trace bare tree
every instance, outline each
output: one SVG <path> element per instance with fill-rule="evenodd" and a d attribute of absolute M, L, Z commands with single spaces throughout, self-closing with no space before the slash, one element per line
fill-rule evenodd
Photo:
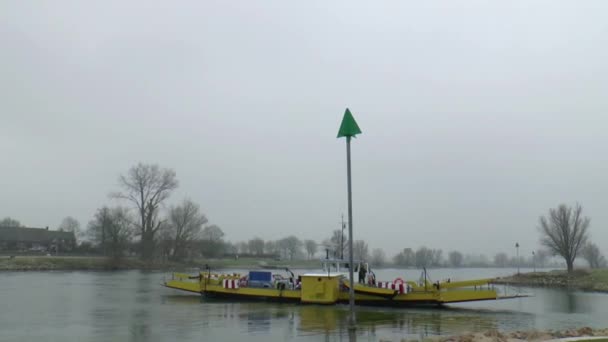
<path fill-rule="evenodd" d="M 486 255 L 482 254 L 465 254 L 463 264 L 467 265 L 470 267 L 486 267 L 491 264 L 490 263 L 489 259 Z M 505 258 L 508 259 L 508 257 Z"/>
<path fill-rule="evenodd" d="M 278 245 L 280 246 L 282 251 L 284 252 L 285 256 L 288 256 L 292 261 L 296 257 L 301 250 L 303 243 L 295 236 L 291 235 L 291 236 L 285 238 L 278 241 Z"/>
<path fill-rule="evenodd" d="M 202 238 L 202 251 L 205 256 L 212 257 L 216 257 L 221 256 L 225 249 L 225 245 L 223 239 L 224 233 L 220 227 L 216 225 L 209 225 L 204 228 L 201 234 Z M 247 245 L 245 242 L 245 246 Z"/>
<path fill-rule="evenodd" d="M 128 171 L 127 175 L 120 175 L 119 182 L 124 192 L 120 192 L 113 194 L 114 197 L 128 200 L 135 206 L 138 212 L 139 222 L 139 227 L 141 238 L 141 257 L 145 260 L 151 260 L 154 255 L 154 246 L 156 234 L 160 228 L 162 223 L 158 218 L 158 214 L 162 203 L 168 198 L 174 189 L 178 186 L 175 171 L 168 169 L 162 169 L 157 165 L 145 164 L 139 163 Z"/>
<path fill-rule="evenodd" d="M 95 214 L 93 220 L 89 222 L 88 229 L 89 234 L 93 240 L 99 244 L 104 252 L 104 255 L 108 255 L 114 258 L 118 258 L 123 255 L 133 234 L 133 222 L 127 208 L 121 207 L 110 208 L 106 207 L 101 207 Z"/>
<path fill-rule="evenodd" d="M 386 261 L 386 256 L 385 252 L 381 249 L 377 248 L 372 250 L 371 263 L 374 267 L 381 267 L 385 265 Z"/>
<path fill-rule="evenodd" d="M 304 243 L 305 248 L 309 259 L 312 259 L 317 252 L 318 250 L 318 245 L 316 241 L 312 240 L 305 240 Z"/>
<path fill-rule="evenodd" d="M 239 254 L 246 254 L 250 252 L 249 246 L 248 242 L 241 241 L 241 242 L 236 243 L 236 245 L 235 245 Z"/>
<path fill-rule="evenodd" d="M 224 242 L 223 247 L 225 253 L 234 254 L 238 254 L 238 247 L 234 244 L 230 242 Z"/>
<path fill-rule="evenodd" d="M 336 253 L 337 255 L 338 254 L 337 256 L 340 257 L 339 253 L 335 252 L 334 248 L 335 248 L 334 244 L 329 240 L 331 239 L 325 239 L 320 242 L 318 246 L 320 247 L 323 253 L 324 257 L 336 257 Z"/>
<path fill-rule="evenodd" d="M 464 258 L 462 253 L 458 251 L 451 251 L 448 255 L 449 261 L 451 266 L 454 267 L 458 267 L 462 266 L 462 264 L 463 258 Z"/>
<path fill-rule="evenodd" d="M 265 242 L 264 247 L 265 253 L 270 254 L 274 254 L 278 256 L 280 255 L 280 249 L 276 241 L 270 241 L 270 240 Z"/>
<path fill-rule="evenodd" d="M 588 262 L 590 267 L 593 269 L 606 267 L 606 261 L 605 257 L 601 254 L 600 250 L 596 244 L 590 242 L 585 244 L 581 250 L 581 254 L 584 259 Z"/>
<path fill-rule="evenodd" d="M 208 222 L 207 218 L 200 211 L 200 207 L 189 199 L 185 199 L 180 205 L 170 208 L 167 227 L 169 228 L 170 234 L 173 241 L 173 245 L 171 257 L 175 260 L 179 260 L 183 258 L 188 247 L 192 242 L 200 237 L 202 226 Z"/>
<path fill-rule="evenodd" d="M 549 249 L 553 254 L 562 256 L 566 262 L 568 272 L 572 272 L 574 262 L 582 246 L 586 243 L 590 221 L 589 217 L 582 217 L 582 207 L 577 203 L 574 208 L 562 204 L 556 209 L 550 209 L 548 217 L 541 216 L 539 220 L 541 236 L 541 243 Z"/>
<path fill-rule="evenodd" d="M 502 267 L 506 267 L 509 262 L 509 258 L 507 254 L 503 252 L 499 253 L 497 253 L 494 257 L 494 262 L 495 266 Z"/>
<path fill-rule="evenodd" d="M 393 257 L 393 262 L 397 265 L 401 266 L 410 267 L 415 265 L 415 253 L 413 249 L 411 248 L 404 248 L 402 252 L 399 253 Z"/>
<path fill-rule="evenodd" d="M 202 232 L 202 238 L 206 240 L 208 240 L 212 242 L 217 242 L 221 241 L 225 234 L 224 233 L 220 227 L 216 225 L 209 225 L 204 228 Z"/>
<path fill-rule="evenodd" d="M 346 248 L 345 248 L 348 244 L 348 232 L 345 234 L 343 234 L 342 230 L 338 229 L 333 231 L 331 236 L 330 241 L 332 245 L 331 247 L 334 253 L 334 256 L 338 258 L 346 257 Z"/>
<path fill-rule="evenodd" d="M 101 249 L 104 256 L 107 255 L 108 230 L 109 230 L 112 223 L 112 217 L 110 208 L 106 206 L 98 209 L 94 216 L 93 220 L 90 221 L 88 225 L 87 232 L 89 236 L 92 240 L 98 244 Z"/>
<path fill-rule="evenodd" d="M 416 264 L 416 258 L 415 251 L 411 248 L 404 248 L 402 252 L 403 256 L 404 265 L 407 266 L 415 266 Z"/>
<path fill-rule="evenodd" d="M 248 241 L 248 246 L 249 252 L 256 255 L 260 255 L 264 253 L 264 242 L 265 241 L 260 238 L 256 237 Z"/>
<path fill-rule="evenodd" d="M 121 257 L 126 249 L 128 248 L 128 245 L 131 240 L 134 230 L 133 221 L 128 209 L 120 206 L 111 209 L 111 219 L 112 217 L 110 228 L 107 232 L 107 237 L 109 241 L 108 245 L 111 256 L 115 258 Z"/>
<path fill-rule="evenodd" d="M 359 260 L 363 261 L 368 259 L 369 255 L 368 245 L 362 240 L 355 240 L 353 244 L 353 256 L 355 260 Z"/>
<path fill-rule="evenodd" d="M 66 216 L 62 221 L 58 227 L 58 231 L 63 231 L 72 232 L 77 238 L 80 234 L 80 225 L 79 221 L 74 218 L 70 216 Z"/>
<path fill-rule="evenodd" d="M 440 249 L 432 249 L 431 257 L 432 255 L 431 261 L 431 265 L 434 266 L 441 266 L 443 262 L 443 255 L 442 257 L 443 251 Z"/>
<path fill-rule="evenodd" d="M 0 220 L 0 227 L 22 227 L 21 223 L 17 220 L 13 219 L 9 217 L 5 217 L 4 219 Z"/>
<path fill-rule="evenodd" d="M 168 222 L 168 220 L 164 220 L 161 224 L 155 238 L 155 255 L 160 255 L 164 261 L 172 258 L 172 256 L 174 245 L 174 233 L 172 228 Z"/>
<path fill-rule="evenodd" d="M 434 258 L 433 252 L 434 251 L 424 246 L 415 251 L 415 263 L 416 267 L 421 268 L 431 266 Z"/>
<path fill-rule="evenodd" d="M 305 240 L 304 244 L 305 246 L 306 251 L 308 255 L 308 259 L 312 259 L 312 258 L 317 251 L 317 243 L 313 240 Z"/>

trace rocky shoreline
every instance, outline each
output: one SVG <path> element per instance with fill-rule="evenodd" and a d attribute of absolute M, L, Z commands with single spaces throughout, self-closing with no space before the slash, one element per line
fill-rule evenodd
<path fill-rule="evenodd" d="M 598 292 L 608 292 L 608 270 L 600 269 L 602 270 L 575 270 L 572 274 L 562 270 L 558 271 L 524 273 L 507 277 L 498 278 L 492 283 L 517 286 L 538 287 L 567 289 Z"/>
<path fill-rule="evenodd" d="M 531 341 L 548 341 L 562 339 L 567 339 L 581 337 L 604 337 L 608 336 L 608 329 L 593 329 L 589 327 L 584 327 L 577 329 L 572 329 L 560 331 L 546 330 L 548 331 L 525 331 L 503 332 L 492 330 L 484 332 L 468 333 L 456 336 L 440 336 L 422 339 L 422 341 L 435 342 L 508 342 Z M 419 341 L 421 340 L 401 340 L 409 342 Z"/>

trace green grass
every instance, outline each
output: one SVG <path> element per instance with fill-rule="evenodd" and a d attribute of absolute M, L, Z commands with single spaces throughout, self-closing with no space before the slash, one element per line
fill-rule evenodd
<path fill-rule="evenodd" d="M 593 270 L 589 276 L 590 280 L 608 283 L 608 269 L 595 269 L 597 270 Z"/>
<path fill-rule="evenodd" d="M 579 269 L 569 274 L 564 270 L 546 272 L 526 273 L 505 278 L 498 281 L 510 284 L 548 287 L 569 288 L 578 289 L 588 291 L 593 291 L 608 292 L 608 269 L 599 269 L 593 270 Z"/>
<path fill-rule="evenodd" d="M 563 276 L 568 278 L 572 284 L 576 287 L 586 290 L 595 291 L 608 291 L 608 270 L 604 269 L 597 269 L 595 270 L 591 270 L 575 271 L 572 275 L 568 275 L 566 272 Z"/>

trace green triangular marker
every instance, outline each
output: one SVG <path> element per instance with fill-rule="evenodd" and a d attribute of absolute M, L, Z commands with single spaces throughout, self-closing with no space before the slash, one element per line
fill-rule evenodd
<path fill-rule="evenodd" d="M 349 109 L 347 108 L 344 114 L 343 119 L 338 132 L 337 138 L 344 137 L 351 137 L 362 133 L 359 127 L 351 113 Z"/>

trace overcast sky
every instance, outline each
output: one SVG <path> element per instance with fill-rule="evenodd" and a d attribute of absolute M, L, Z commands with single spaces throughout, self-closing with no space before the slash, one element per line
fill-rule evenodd
<path fill-rule="evenodd" d="M 339 227 L 341 213 L 346 214 L 345 142 L 335 138 L 345 108 L 349 106 L 363 132 L 353 143 L 354 236 L 391 254 L 403 248 L 422 246 L 478 253 L 513 252 L 517 240 L 524 255 L 538 247 L 537 218 L 559 204 L 580 202 L 592 220 L 591 234 L 602 248 L 608 247 L 608 19 L 607 1 L 248 1 L 0 1 L 0 217 L 10 216 L 29 226 L 55 228 L 67 214 L 76 217 L 84 227 L 99 206 L 114 204 L 107 194 L 118 189 L 117 177 L 139 161 L 175 169 L 181 185 L 167 204 L 189 197 L 200 204 L 210 221 L 222 227 L 228 240 L 239 241 L 257 236 L 270 240 L 293 234 L 305 239 L 323 240 Z"/>

